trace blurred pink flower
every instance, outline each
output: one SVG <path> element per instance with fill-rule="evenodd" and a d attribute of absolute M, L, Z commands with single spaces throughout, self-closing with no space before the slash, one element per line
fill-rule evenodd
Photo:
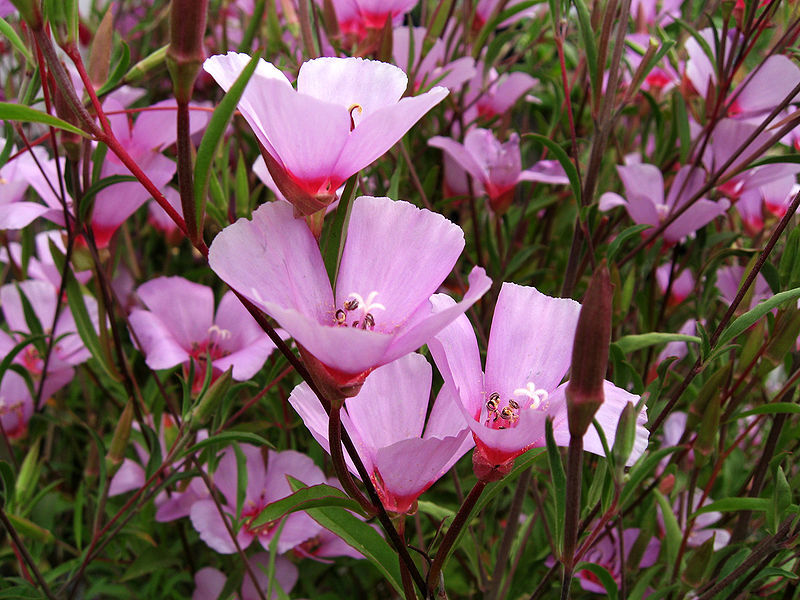
<path fill-rule="evenodd" d="M 271 600 L 281 597 L 280 593 L 273 587 L 278 586 L 286 598 L 298 580 L 298 568 L 286 558 L 281 556 L 276 556 L 274 560 L 274 574 L 272 595 L 267 596 L 267 592 L 270 586 L 268 575 L 270 560 L 270 555 L 265 552 L 259 552 L 248 558 L 248 563 L 263 594 Z M 214 567 L 206 567 L 199 570 L 194 576 L 195 588 L 191 600 L 217 600 L 222 592 L 228 579 L 226 575 Z M 249 573 L 244 573 L 240 593 L 235 596 L 238 600 L 258 600 L 262 597 L 258 592 Z"/>
<path fill-rule="evenodd" d="M 21 229 L 39 217 L 43 217 L 63 223 L 63 212 L 56 192 L 58 179 L 55 170 L 55 162 L 50 160 L 45 149 L 35 146 L 31 152 L 23 152 L 0 168 L 0 231 Z M 25 201 L 25 195 L 29 187 L 33 187 L 36 193 L 45 203 Z"/>
<path fill-rule="evenodd" d="M 252 220 L 241 219 L 221 232 L 210 247 L 209 262 L 215 273 L 271 316 L 294 338 L 307 362 L 313 357 L 312 369 L 319 367 L 321 376 L 339 386 L 359 386 L 371 370 L 414 351 L 475 302 L 487 291 L 491 283 L 481 268 L 476 267 L 469 276 L 470 288 L 461 302 L 447 311 L 433 314 L 429 299 L 453 268 L 464 246 L 463 231 L 442 216 L 401 201 L 363 196 L 354 200 L 336 283 L 333 290 L 317 243 L 305 222 L 293 218 L 289 206 L 281 202 L 267 203 L 254 212 Z"/>
<path fill-rule="evenodd" d="M 421 354 L 412 353 L 375 370 L 365 382 L 358 395 L 347 399 L 341 415 L 343 425 L 353 441 L 386 510 L 397 513 L 413 512 L 417 498 L 452 467 L 459 458 L 473 446 L 466 423 L 455 404 L 447 397 L 437 399 L 426 422 L 432 377 L 431 365 Z M 293 390 L 289 400 L 317 441 L 329 452 L 328 417 L 316 396 L 303 382 Z M 357 476 L 356 470 L 346 455 L 349 468 Z"/>
<path fill-rule="evenodd" d="M 298 215 L 309 215 L 322 209 L 334 200 L 336 190 L 351 176 L 370 164 L 386 152 L 427 112 L 448 94 L 445 88 L 437 87 L 419 96 L 403 98 L 409 80 L 402 70 L 390 64 L 356 58 L 335 58 L 325 57 L 306 62 L 300 67 L 296 91 L 284 74 L 270 63 L 261 60 L 239 103 L 239 108 L 256 135 L 273 179 L 283 195 L 294 205 Z M 206 59 L 204 67 L 226 91 L 251 59 L 248 55 L 231 52 Z"/>
<path fill-rule="evenodd" d="M 549 183 L 565 184 L 569 182 L 565 173 L 557 162 L 554 166 L 552 161 L 542 161 L 530 169 L 522 170 L 519 137 L 516 133 L 512 133 L 506 142 L 500 142 L 491 130 L 477 128 L 467 131 L 463 145 L 452 139 L 436 135 L 428 141 L 429 145 L 443 150 L 473 177 L 478 192 L 484 191 L 488 197 L 490 206 L 495 213 L 504 214 L 512 203 L 515 186 L 522 181 L 533 181 Z"/>
<path fill-rule="evenodd" d="M 462 315 L 427 344 L 445 381 L 442 392 L 453 396 L 472 432 L 476 443 L 476 452 L 484 464 L 502 466 L 532 447 L 545 445 L 545 419 L 552 418 L 556 444 L 567 446 L 569 441 L 564 377 L 569 369 L 580 304 L 572 300 L 546 296 L 533 288 L 504 282 L 496 304 L 486 358 L 486 369 L 484 374 L 475 333 L 466 317 Z M 605 400 L 595 417 L 602 426 L 609 445 L 613 445 L 620 413 L 628 402 L 638 403 L 639 397 L 605 381 Z M 646 412 L 643 408 L 637 418 L 635 445 L 629 463 L 635 462 L 647 446 Z M 591 427 L 584 438 L 584 450 L 603 455 L 603 448 L 596 430 Z M 446 309 L 453 301 L 445 296 L 437 295 L 433 300 L 438 309 Z"/>
<path fill-rule="evenodd" d="M 727 304 L 731 304 L 736 296 L 741 285 L 745 277 L 745 267 L 738 265 L 733 265 L 729 266 L 724 266 L 717 269 L 716 278 L 716 286 L 720 293 L 720 299 Z M 740 310 L 748 310 L 754 307 L 760 302 L 771 297 L 772 295 L 768 282 L 760 272 L 753 283 L 751 300 L 749 306 L 740 305 Z"/>
<path fill-rule="evenodd" d="M 488 120 L 496 116 L 504 116 L 508 114 L 513 106 L 523 95 L 538 83 L 537 79 L 526 73 L 521 71 L 506 72 L 500 75 L 494 66 L 485 71 L 483 63 L 478 63 L 476 75 L 470 81 L 464 100 L 464 123 L 471 124 L 481 118 Z"/>
<path fill-rule="evenodd" d="M 150 368 L 157 370 L 170 368 L 180 364 L 187 366 L 190 360 L 196 361 L 195 370 L 196 383 L 202 384 L 205 374 L 207 360 L 211 360 L 215 377 L 231 367 L 233 378 L 241 381 L 249 379 L 259 371 L 274 348 L 273 344 L 231 291 L 224 295 L 215 314 L 214 309 L 214 293 L 211 288 L 177 277 L 160 277 L 144 283 L 136 292 L 148 310 L 134 309 L 128 318 Z"/>
<path fill-rule="evenodd" d="M 16 439 L 24 435 L 27 430 L 28 423 L 34 411 L 34 401 L 30 391 L 23 377 L 16 372 L 9 369 L 5 371 L 0 382 L 0 422 L 3 428 L 3 433 L 10 439 Z M 0 354 L 5 355 L 5 349 L 0 348 Z"/>
<path fill-rule="evenodd" d="M 673 277 L 671 285 L 669 285 L 672 266 L 670 263 L 665 263 L 657 268 L 655 273 L 658 286 L 662 293 L 666 293 L 668 286 L 670 289 L 670 296 L 668 300 L 669 305 L 681 304 L 692 292 L 695 286 L 695 279 L 690 269 L 683 269 L 677 276 Z"/>
<path fill-rule="evenodd" d="M 231 448 L 226 450 L 214 474 L 214 484 L 223 498 L 222 505 L 224 513 L 241 524 L 236 535 L 239 545 L 244 551 L 256 538 L 267 551 L 271 541 L 278 530 L 278 526 L 283 523 L 276 549 L 280 555 L 317 534 L 320 528 L 305 512 L 295 512 L 281 519 L 257 527 L 250 525 L 266 506 L 293 493 L 286 476 L 291 476 L 310 486 L 326 482 L 323 473 L 310 458 L 298 452 L 289 450 L 281 452 L 270 451 L 245 444 L 239 445 L 246 458 L 247 482 L 241 514 L 237 513 L 237 490 L 238 472 L 235 451 Z M 229 554 L 237 551 L 213 499 L 201 499 L 193 504 L 190 511 L 191 521 L 203 541 L 218 553 Z"/>
<path fill-rule="evenodd" d="M 619 537 L 616 528 L 609 527 L 586 553 L 582 558 L 583 562 L 596 564 L 606 569 L 611 575 L 617 585 L 621 584 L 622 565 L 620 559 Z M 587 570 L 579 570 L 575 574 L 582 588 L 587 591 L 603 594 L 608 592 L 595 574 Z M 647 544 L 638 565 L 627 565 L 630 567 L 642 569 L 652 566 L 656 562 L 660 549 L 660 541 L 656 538 L 651 538 Z M 630 552 L 640 535 L 640 530 L 636 528 L 629 528 L 624 530 L 622 535 L 623 557 L 626 563 Z"/>
<path fill-rule="evenodd" d="M 437 38 L 423 57 L 424 46 L 427 30 L 422 27 L 398 27 L 394 29 L 392 50 L 395 64 L 413 78 L 413 85 L 414 91 L 433 84 L 441 86 L 453 91 L 460 89 L 464 83 L 474 77 L 476 72 L 474 59 L 467 56 L 458 58 L 452 61 L 448 59 L 444 41 Z M 409 59 L 413 56 L 413 64 L 409 65 Z"/>
<path fill-rule="evenodd" d="M 623 166 L 617 166 L 617 170 L 625 188 L 626 199 L 614 192 L 606 192 L 599 198 L 599 207 L 601 211 L 607 211 L 619 206 L 624 206 L 632 220 L 638 224 L 645 224 L 657 227 L 691 198 L 704 185 L 706 174 L 702 169 L 689 166 L 682 166 L 675 176 L 665 199 L 663 175 L 658 167 L 648 164 L 632 164 Z M 712 201 L 702 197 L 670 224 L 663 232 L 664 239 L 669 242 L 676 243 L 726 212 L 730 204 L 727 200 Z"/>

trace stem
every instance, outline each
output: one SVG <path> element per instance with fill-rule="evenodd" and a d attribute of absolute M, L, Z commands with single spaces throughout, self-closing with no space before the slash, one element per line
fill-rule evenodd
<path fill-rule="evenodd" d="M 331 406 L 329 417 L 329 447 L 335 474 L 347 494 L 358 502 L 367 513 L 372 514 L 376 513 L 376 508 L 366 499 L 353 480 L 348 470 L 342 449 L 342 438 L 341 407 L 338 403 Z"/>
<path fill-rule="evenodd" d="M 439 547 L 427 576 L 427 588 L 429 596 L 433 596 L 434 588 L 439 584 L 439 580 L 444 563 L 450 552 L 461 531 L 464 527 L 474 508 L 477 501 L 488 483 L 482 480 L 478 480 L 460 507 Z"/>
<path fill-rule="evenodd" d="M 188 102 L 177 101 L 177 172 L 182 211 L 187 230 L 187 234 L 192 244 L 196 246 L 201 240 L 198 228 L 198 216 L 202 218 L 202 215 L 196 215 L 193 187 L 192 143 L 190 137 L 190 122 Z"/>
<path fill-rule="evenodd" d="M 568 451 L 566 501 L 564 532 L 564 550 L 562 556 L 562 561 L 564 568 L 562 579 L 561 600 L 566 600 L 569 594 L 575 561 L 575 550 L 577 542 L 577 532 L 580 513 L 581 481 L 583 450 L 583 436 L 571 434 Z"/>
<path fill-rule="evenodd" d="M 0 507 L 0 520 L 8 532 L 17 549 L 24 559 L 34 576 L 39 586 L 47 597 L 51 600 L 56 600 L 56 596 L 52 592 L 46 582 L 29 552 L 14 528 L 7 516 L 4 510 Z"/>

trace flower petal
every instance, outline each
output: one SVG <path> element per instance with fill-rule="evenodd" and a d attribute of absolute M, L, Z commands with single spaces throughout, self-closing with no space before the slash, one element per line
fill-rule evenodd
<path fill-rule="evenodd" d="M 238 551 L 213 500 L 200 500 L 191 507 L 190 518 L 195 529 L 203 541 L 214 550 L 222 554 L 232 554 Z M 249 546 L 254 536 L 243 526 L 235 537 L 239 545 L 244 550 Z M 229 510 L 228 507 L 223 506 L 223 510 Z"/>

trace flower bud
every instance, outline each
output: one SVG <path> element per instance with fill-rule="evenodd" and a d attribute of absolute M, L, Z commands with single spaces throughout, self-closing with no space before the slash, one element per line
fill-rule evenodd
<path fill-rule="evenodd" d="M 628 402 L 624 408 L 620 416 L 616 431 L 615 440 L 612 451 L 615 464 L 619 470 L 624 468 L 633 449 L 636 436 L 636 426 L 637 416 L 633 402 Z"/>
<path fill-rule="evenodd" d="M 596 269 L 583 300 L 576 330 L 572 356 L 570 377 L 566 390 L 569 431 L 572 436 L 582 437 L 590 426 L 595 414 L 604 401 L 604 393 L 603 389 L 608 360 L 611 331 L 612 305 L 613 291 L 607 266 L 604 260 Z"/>
<path fill-rule="evenodd" d="M 15 491 L 14 495 L 16 506 L 23 507 L 33 496 L 34 492 L 37 488 L 37 484 L 40 470 L 38 461 L 39 457 L 39 444 L 38 440 L 32 446 L 22 463 L 19 473 L 15 483 Z"/>
<path fill-rule="evenodd" d="M 215 413 L 220 403 L 226 396 L 231 386 L 232 380 L 232 370 L 232 366 L 214 381 L 190 413 L 189 418 L 192 429 L 196 429 L 204 425 Z"/>
<path fill-rule="evenodd" d="M 52 34 L 60 48 L 76 47 L 79 34 L 78 0 L 46 0 L 46 12 L 47 20 L 51 28 Z"/>
<path fill-rule="evenodd" d="M 119 419 L 108 451 L 105 458 L 105 464 L 107 473 L 107 477 L 111 478 L 118 470 L 122 464 L 129 440 L 134 411 L 133 410 L 133 400 L 129 400 L 124 409 Z"/>
<path fill-rule="evenodd" d="M 189 102 L 196 77 L 206 56 L 203 44 L 203 39 L 205 32 L 208 0 L 172 0 L 170 19 L 170 42 L 167 52 L 167 65 L 172 78 L 175 97 L 179 103 Z"/>

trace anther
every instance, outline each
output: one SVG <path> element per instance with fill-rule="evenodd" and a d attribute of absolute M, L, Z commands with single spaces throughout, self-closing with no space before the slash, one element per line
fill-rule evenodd
<path fill-rule="evenodd" d="M 344 325 L 346 320 L 346 314 L 344 310 L 340 309 L 338 309 L 335 314 L 335 319 L 336 323 L 340 325 Z"/>
<path fill-rule="evenodd" d="M 371 313 L 367 313 L 364 317 L 363 323 L 362 326 L 363 329 L 367 329 L 368 326 L 370 328 L 368 329 L 373 329 L 375 325 L 374 317 Z"/>
<path fill-rule="evenodd" d="M 359 300 L 354 298 L 349 300 L 345 301 L 343 305 L 345 310 L 350 311 L 356 310 L 358 308 L 359 304 Z"/>

